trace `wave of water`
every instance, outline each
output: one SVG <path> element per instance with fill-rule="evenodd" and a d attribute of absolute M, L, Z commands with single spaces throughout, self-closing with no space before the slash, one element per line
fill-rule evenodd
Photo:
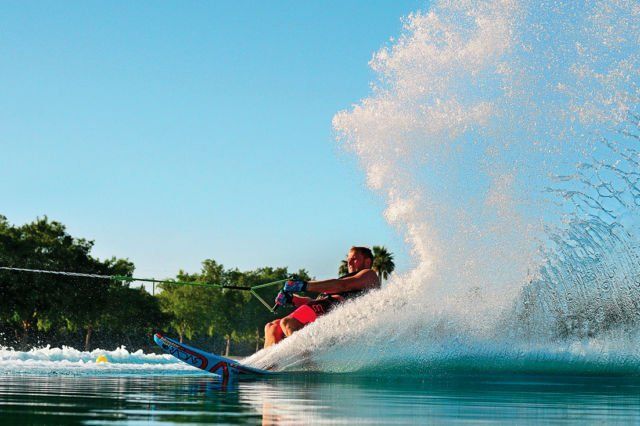
<path fill-rule="evenodd" d="M 117 375 L 161 375 L 206 374 L 183 363 L 169 355 L 147 354 L 140 350 L 130 353 L 124 346 L 112 351 L 97 349 L 90 352 L 82 351 L 69 347 L 55 348 L 48 346 L 27 351 L 19 351 L 9 348 L 0 347 L 0 375 L 14 375 L 18 374 L 31 375 L 35 374 L 42 375 L 104 376 Z M 107 362 L 96 363 L 99 356 L 106 356 Z"/>
<path fill-rule="evenodd" d="M 640 373 L 640 148 L 640 51 L 640 5 L 637 1 L 607 0 L 578 2 L 558 1 L 499 0 L 495 1 L 438 1 L 428 10 L 408 15 L 401 36 L 375 54 L 370 64 L 379 77 L 370 96 L 334 117 L 334 126 L 345 149 L 355 154 L 367 178 L 368 186 L 386 201 L 385 218 L 403 235 L 415 261 L 412 271 L 396 276 L 383 289 L 340 308 L 272 348 L 246 360 L 260 367 L 344 372 L 389 369 L 410 374 L 457 370 L 592 374 L 636 374 Z"/>

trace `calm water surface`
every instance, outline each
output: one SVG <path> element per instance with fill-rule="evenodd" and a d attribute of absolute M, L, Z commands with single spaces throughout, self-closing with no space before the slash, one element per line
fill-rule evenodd
<path fill-rule="evenodd" d="M 640 423 L 640 379 L 504 376 L 455 376 L 436 378 L 381 378 L 346 375 L 294 375 L 241 383 L 225 389 L 210 376 L 126 376 L 114 377 L 5 375 L 0 377 L 0 407 L 3 424 L 59 424 L 63 423 L 98 424 L 124 423 L 161 424 L 191 423 L 244 424 L 407 424 L 483 422 L 512 423 L 568 423 L 597 422 Z"/>

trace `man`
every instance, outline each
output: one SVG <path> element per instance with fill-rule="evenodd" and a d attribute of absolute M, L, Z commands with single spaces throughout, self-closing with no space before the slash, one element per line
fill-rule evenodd
<path fill-rule="evenodd" d="M 298 307 L 294 312 L 283 318 L 268 323 L 265 327 L 265 348 L 275 344 L 315 320 L 319 316 L 326 313 L 334 306 L 342 301 L 356 297 L 371 289 L 380 288 L 380 281 L 376 273 L 372 269 L 373 255 L 370 249 L 365 247 L 351 247 L 347 259 L 348 274 L 338 279 L 333 279 L 307 282 L 299 280 L 290 280 L 286 282 L 276 298 L 276 305 L 283 306 L 290 304 Z M 295 292 L 304 292 L 321 293 L 316 299 L 298 296 Z"/>

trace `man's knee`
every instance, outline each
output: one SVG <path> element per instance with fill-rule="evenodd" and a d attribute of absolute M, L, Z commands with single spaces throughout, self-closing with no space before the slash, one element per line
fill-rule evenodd
<path fill-rule="evenodd" d="M 265 331 L 266 332 L 271 330 L 278 325 L 279 321 L 280 320 L 275 320 L 266 324 L 264 329 Z"/>
<path fill-rule="evenodd" d="M 278 319 L 273 321 L 266 324 L 264 329 L 265 337 L 265 344 L 272 344 L 277 343 L 284 338 L 284 333 L 280 325 L 280 319 Z"/>
<path fill-rule="evenodd" d="M 266 324 L 264 329 L 265 335 L 271 334 L 272 335 L 277 334 L 280 329 L 280 321 L 279 319 L 270 322 Z"/>
<path fill-rule="evenodd" d="M 302 328 L 305 325 L 293 317 L 285 317 L 280 320 L 280 326 L 282 330 L 286 336 L 290 336 L 294 332 Z"/>

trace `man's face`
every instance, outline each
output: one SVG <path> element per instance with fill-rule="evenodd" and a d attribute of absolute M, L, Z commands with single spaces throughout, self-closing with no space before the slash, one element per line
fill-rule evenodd
<path fill-rule="evenodd" d="M 366 268 L 370 266 L 367 258 L 355 250 L 351 250 L 347 257 L 348 273 L 354 273 Z"/>

